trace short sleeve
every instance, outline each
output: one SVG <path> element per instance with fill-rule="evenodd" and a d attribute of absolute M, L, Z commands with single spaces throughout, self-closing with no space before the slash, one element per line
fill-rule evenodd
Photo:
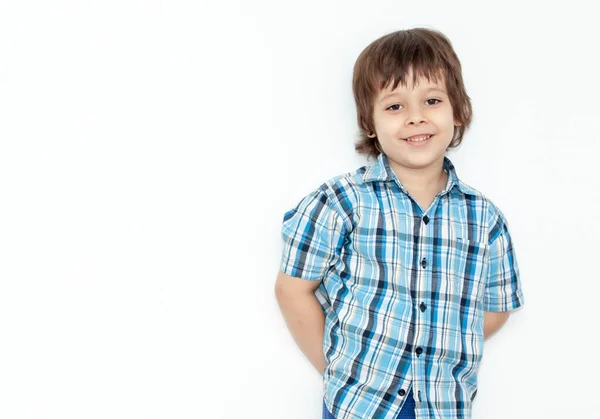
<path fill-rule="evenodd" d="M 490 236 L 490 254 L 488 275 L 486 285 L 484 301 L 484 311 L 497 312 L 501 312 L 513 310 L 523 305 L 524 301 L 518 265 L 507 223 L 504 218 L 501 216 L 497 218 L 495 226 L 491 229 Z"/>
<path fill-rule="evenodd" d="M 281 271 L 291 276 L 312 280 L 320 280 L 324 278 L 330 268 L 337 260 L 344 241 L 344 234 L 343 219 L 330 203 L 327 196 L 323 190 L 319 189 L 304 197 L 295 208 L 285 213 L 283 220 L 282 232 L 283 248 L 281 262 Z"/>

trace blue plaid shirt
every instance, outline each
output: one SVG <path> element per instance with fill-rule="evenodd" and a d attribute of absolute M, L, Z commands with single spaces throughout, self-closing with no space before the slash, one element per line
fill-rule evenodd
<path fill-rule="evenodd" d="M 450 160 L 444 158 L 444 169 L 448 174 L 447 186 L 436 197 L 426 212 L 412 199 L 389 165 L 386 155 L 381 153 L 374 164 L 331 179 L 302 199 L 297 206 L 284 215 L 282 233 L 284 245 L 280 269 L 288 275 L 321 282 L 315 293 L 325 314 L 325 330 L 323 348 L 326 364 L 323 379 L 325 404 L 337 419 L 395 419 L 411 389 L 416 398 L 416 418 L 470 418 L 484 342 L 483 311 L 499 312 L 512 310 L 524 304 L 517 263 L 505 217 L 493 203 L 479 192 L 460 181 Z"/>

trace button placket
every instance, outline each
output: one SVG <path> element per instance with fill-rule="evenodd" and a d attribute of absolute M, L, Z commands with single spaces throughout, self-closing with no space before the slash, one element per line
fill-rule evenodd
<path fill-rule="evenodd" d="M 430 283 L 429 266 L 429 262 L 426 256 L 425 248 L 419 245 L 419 251 L 423 252 L 420 261 L 418 262 L 422 270 L 418 275 L 420 292 L 418 294 L 421 298 L 425 296 L 428 290 L 428 284 Z M 424 351 L 421 346 L 417 346 L 414 350 L 415 357 L 413 362 L 413 391 L 415 391 L 418 401 L 421 402 L 422 398 L 421 392 L 418 388 L 420 387 L 418 377 L 421 375 L 417 372 L 423 367 L 420 356 Z M 422 222 L 420 231 L 421 237 L 421 242 L 425 243 L 428 236 L 428 230 L 431 231 L 431 229 L 427 227 L 431 220 L 426 214 L 421 219 Z M 427 325 L 428 321 L 427 316 L 423 316 L 423 322 L 418 322 L 426 329 L 419 329 L 415 335 L 415 342 L 425 342 L 423 340 L 426 336 Z M 426 312 L 427 306 L 423 300 L 417 306 L 420 312 Z"/>

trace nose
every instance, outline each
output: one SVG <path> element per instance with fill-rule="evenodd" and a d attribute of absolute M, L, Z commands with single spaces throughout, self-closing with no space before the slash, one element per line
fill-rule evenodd
<path fill-rule="evenodd" d="M 409 125 L 419 125 L 419 124 L 427 122 L 426 118 L 421 109 L 417 108 L 413 108 L 410 112 L 406 120 L 406 124 Z"/>

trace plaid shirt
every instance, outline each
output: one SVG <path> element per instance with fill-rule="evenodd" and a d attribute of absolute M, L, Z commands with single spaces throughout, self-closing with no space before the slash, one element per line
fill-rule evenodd
<path fill-rule="evenodd" d="M 444 170 L 449 174 L 446 186 L 436 197 L 425 213 L 412 198 L 389 166 L 388 158 L 382 152 L 374 164 L 331 179 L 303 198 L 297 206 L 284 215 L 282 233 L 284 245 L 280 269 L 288 275 L 321 282 L 315 293 L 325 314 L 325 330 L 323 348 L 326 364 L 323 378 L 324 400 L 328 409 L 337 419 L 396 418 L 412 388 L 416 403 L 415 418 L 470 418 L 484 342 L 483 311 L 499 312 L 512 310 L 524 304 L 517 263 L 505 217 L 495 205 L 479 192 L 460 181 L 450 160 L 444 158 Z"/>

